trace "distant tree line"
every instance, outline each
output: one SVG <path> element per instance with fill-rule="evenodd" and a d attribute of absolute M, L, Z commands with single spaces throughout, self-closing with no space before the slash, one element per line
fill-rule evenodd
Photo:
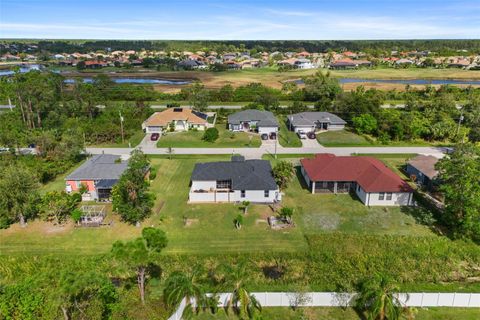
<path fill-rule="evenodd" d="M 426 50 L 449 56 L 460 50 L 466 50 L 471 53 L 480 53 L 480 40 L 458 40 L 308 40 L 276 40 L 272 41 L 260 40 L 205 41 L 161 40 L 42 40 L 0 40 L 0 54 L 13 51 L 4 47 L 3 44 L 15 44 L 17 52 L 34 52 L 39 53 L 43 52 L 58 53 L 64 52 L 68 53 L 79 52 L 85 53 L 93 51 L 142 50 L 187 51 L 216 51 L 220 53 L 227 52 L 253 50 L 257 52 L 273 52 L 277 51 L 284 52 L 290 51 L 297 52 L 305 50 L 311 52 L 345 51 L 344 50 L 367 52 L 371 54 L 378 53 L 389 53 L 393 50 L 399 51 Z M 37 45 L 36 49 L 29 48 L 29 44 Z"/>

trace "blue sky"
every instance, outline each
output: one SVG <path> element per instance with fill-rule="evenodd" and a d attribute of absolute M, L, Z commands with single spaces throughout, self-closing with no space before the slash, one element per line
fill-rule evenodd
<path fill-rule="evenodd" d="M 468 1 L 422 0 L 394 1 L 344 0 L 330 1 L 316 0 L 259 0 L 223 1 L 201 0 L 156 0 L 95 0 L 64 1 L 52 0 L 0 0 L 0 38 L 53 38 L 108 39 L 201 39 L 212 40 L 225 39 L 229 40 L 258 39 L 301 39 L 305 40 L 326 39 L 405 39 L 480 38 L 480 0 Z"/>

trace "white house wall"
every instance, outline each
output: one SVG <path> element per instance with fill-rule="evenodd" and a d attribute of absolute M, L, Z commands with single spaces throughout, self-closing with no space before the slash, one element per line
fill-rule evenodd
<path fill-rule="evenodd" d="M 306 132 L 310 132 L 315 130 L 315 126 L 311 125 L 313 126 L 295 126 L 294 128 L 294 132 L 298 132 L 299 130 L 302 131 Z"/>
<path fill-rule="evenodd" d="M 198 190 L 207 190 L 216 189 L 216 181 L 192 181 L 191 191 Z"/>
<path fill-rule="evenodd" d="M 338 125 L 329 124 L 328 126 L 328 130 L 330 131 L 334 131 L 343 130 L 345 129 L 345 125 L 340 125 L 336 124 Z"/>
<path fill-rule="evenodd" d="M 369 196 L 368 205 L 373 206 L 407 206 L 412 204 L 412 202 L 413 194 L 411 193 L 402 192 L 398 193 L 392 193 L 392 199 L 390 200 L 386 200 L 387 196 L 386 192 L 383 200 L 379 200 L 379 193 L 370 193 Z"/>

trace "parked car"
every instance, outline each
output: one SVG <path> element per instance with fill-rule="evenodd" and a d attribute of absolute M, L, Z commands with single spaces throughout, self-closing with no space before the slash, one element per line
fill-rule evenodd
<path fill-rule="evenodd" d="M 261 139 L 264 140 L 268 140 L 268 134 L 265 133 L 261 135 Z"/>
<path fill-rule="evenodd" d="M 316 136 L 315 132 L 308 132 L 307 135 L 308 138 L 311 139 L 315 139 L 316 137 Z"/>
<path fill-rule="evenodd" d="M 307 139 L 307 136 L 305 132 L 301 130 L 297 131 L 297 134 L 300 139 Z"/>
<path fill-rule="evenodd" d="M 271 132 L 269 136 L 270 139 L 272 140 L 276 140 L 277 138 L 277 134 L 275 132 Z"/>
<path fill-rule="evenodd" d="M 152 133 L 150 138 L 152 142 L 153 141 L 157 141 L 159 139 L 160 135 L 159 133 Z"/>

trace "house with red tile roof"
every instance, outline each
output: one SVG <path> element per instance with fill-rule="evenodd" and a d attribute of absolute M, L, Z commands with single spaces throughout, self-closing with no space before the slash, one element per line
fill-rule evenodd
<path fill-rule="evenodd" d="M 326 154 L 318 154 L 313 158 L 301 159 L 301 172 L 307 185 L 313 194 L 318 193 L 335 193 L 333 194 L 354 192 L 363 203 L 368 206 L 406 206 L 413 205 L 413 189 L 402 179 L 382 162 L 376 158 L 365 156 L 337 156 L 325 153 Z"/>

